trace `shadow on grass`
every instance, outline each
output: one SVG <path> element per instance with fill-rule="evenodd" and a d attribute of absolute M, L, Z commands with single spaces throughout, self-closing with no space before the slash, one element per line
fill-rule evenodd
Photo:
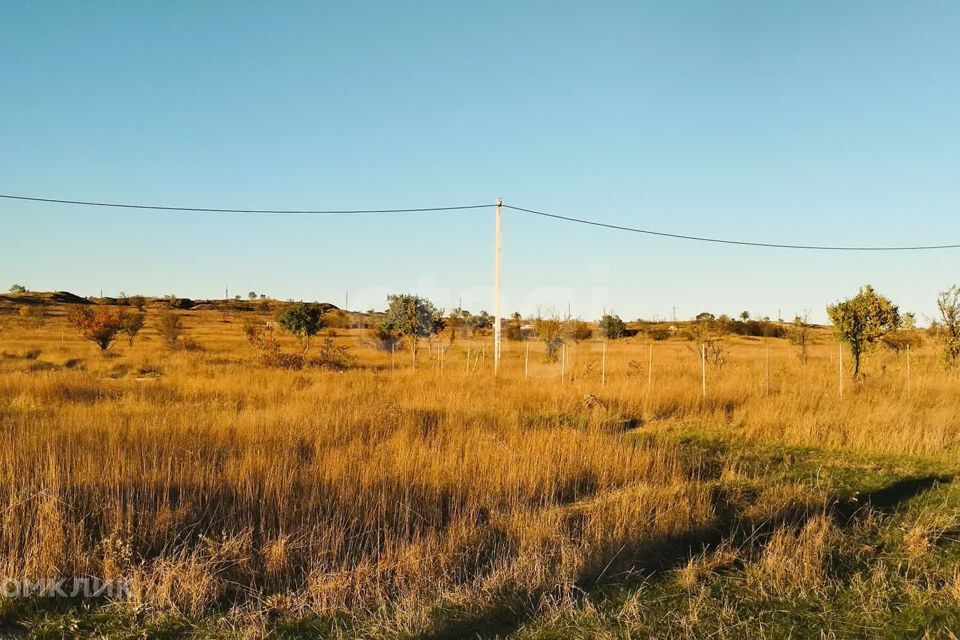
<path fill-rule="evenodd" d="M 686 532 L 680 535 L 632 544 L 628 543 L 613 552 L 613 560 L 583 573 L 575 582 L 584 598 L 606 586 L 629 583 L 631 575 L 655 576 L 683 566 L 694 553 L 714 551 L 724 540 L 732 538 L 749 539 L 752 544 L 762 547 L 780 526 L 803 527 L 809 519 L 823 511 L 815 509 L 785 509 L 775 517 L 759 523 L 752 522 L 743 515 L 743 505 L 727 492 L 718 489 L 714 496 L 714 503 L 718 516 L 715 526 Z M 487 640 L 506 637 L 520 629 L 531 617 L 516 595 L 505 596 L 505 601 L 516 603 L 511 605 L 502 604 L 482 612 L 459 614 L 455 611 L 447 611 L 430 632 L 418 636 L 418 640 L 452 640 L 464 638 Z M 863 510 L 868 508 L 885 513 L 892 513 L 902 504 L 943 483 L 952 482 L 953 476 L 930 475 L 899 480 L 883 487 L 834 504 L 830 514 L 839 526 L 846 526 Z M 534 599 L 527 595 L 526 602 Z"/>

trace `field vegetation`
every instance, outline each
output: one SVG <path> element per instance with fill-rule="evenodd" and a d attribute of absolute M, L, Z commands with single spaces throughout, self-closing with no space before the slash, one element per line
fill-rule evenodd
<path fill-rule="evenodd" d="M 960 623 L 960 385 L 952 343 L 907 326 L 909 348 L 885 345 L 878 335 L 852 359 L 830 328 L 795 322 L 705 317 L 690 323 L 632 323 L 607 315 L 600 325 L 551 317 L 509 320 L 500 374 L 493 377 L 490 326 L 482 317 L 459 312 L 446 316 L 407 297 L 392 298 L 390 313 L 374 316 L 258 299 L 200 306 L 177 298 L 82 306 L 72 300 L 17 291 L 0 302 L 0 577 L 94 576 L 128 582 L 127 598 L 0 598 L 0 633 L 35 637 L 626 638 L 958 637 Z"/>

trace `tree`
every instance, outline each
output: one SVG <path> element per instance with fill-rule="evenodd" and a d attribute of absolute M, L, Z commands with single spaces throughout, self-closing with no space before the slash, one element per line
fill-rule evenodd
<path fill-rule="evenodd" d="M 142 312 L 136 312 L 134 313 L 125 313 L 121 319 L 121 332 L 127 336 L 129 346 L 132 346 L 135 337 L 144 326 L 146 315 Z"/>
<path fill-rule="evenodd" d="M 522 324 L 522 315 L 518 312 L 514 312 L 505 327 L 505 336 L 507 340 L 514 341 L 522 341 L 524 338 Z"/>
<path fill-rule="evenodd" d="M 618 315 L 604 314 L 599 323 L 599 328 L 602 335 L 607 339 L 618 339 L 622 337 L 626 330 L 625 324 Z"/>
<path fill-rule="evenodd" d="M 478 315 L 471 315 L 468 320 L 469 326 L 474 330 L 484 330 L 491 329 L 494 323 L 494 319 L 492 315 L 488 314 L 485 310 L 481 310 Z"/>
<path fill-rule="evenodd" d="M 800 351 L 799 356 L 802 364 L 806 364 L 808 360 L 809 330 L 810 326 L 808 322 L 809 314 L 805 312 L 803 315 L 797 315 L 794 320 L 790 334 L 792 342 L 799 347 Z"/>
<path fill-rule="evenodd" d="M 749 311 L 743 310 L 745 311 L 742 311 L 739 317 L 744 322 L 748 321 L 750 319 L 750 315 Z"/>
<path fill-rule="evenodd" d="M 67 313 L 68 322 L 76 328 L 82 337 L 93 342 L 103 351 L 109 349 L 121 333 L 126 313 L 123 309 L 116 309 L 104 306 L 99 306 L 94 309 L 84 306 L 71 306 Z"/>
<path fill-rule="evenodd" d="M 15 294 L 26 293 L 27 291 L 26 287 L 22 285 L 18 284 L 14 284 L 10 287 L 9 292 Z"/>
<path fill-rule="evenodd" d="M 714 314 L 707 312 L 701 312 L 694 318 L 698 322 L 706 322 L 715 320 Z"/>
<path fill-rule="evenodd" d="M 859 377 L 862 355 L 874 348 L 876 344 L 883 336 L 899 327 L 901 321 L 898 307 L 887 298 L 877 293 L 870 285 L 866 285 L 854 297 L 827 307 L 827 313 L 834 325 L 838 338 L 850 347 L 853 360 L 853 377 Z"/>
<path fill-rule="evenodd" d="M 538 316 L 534 323 L 534 330 L 539 339 L 545 344 L 546 350 L 546 359 L 552 362 L 557 360 L 559 350 L 563 343 L 563 323 L 558 316 L 552 315 L 551 317 L 545 318 Z"/>
<path fill-rule="evenodd" d="M 442 312 L 436 308 L 432 302 L 425 298 L 410 294 L 396 294 L 387 296 L 388 308 L 381 323 L 382 330 L 392 335 L 409 339 L 414 349 L 419 338 L 430 336 L 443 330 L 445 325 Z"/>
<path fill-rule="evenodd" d="M 938 306 L 941 316 L 941 322 L 937 323 L 937 337 L 942 346 L 944 362 L 948 368 L 955 368 L 960 362 L 960 287 L 955 285 L 944 291 L 940 292 L 938 299 Z"/>
<path fill-rule="evenodd" d="M 317 304 L 300 302 L 287 307 L 278 315 L 277 320 L 282 327 L 297 338 L 303 350 L 309 348 L 310 338 L 318 333 L 323 326 L 322 308 Z"/>
<path fill-rule="evenodd" d="M 172 311 L 163 310 L 159 314 L 157 320 L 157 330 L 166 346 L 171 349 L 177 347 L 183 336 L 183 330 L 182 321 L 179 315 Z"/>
<path fill-rule="evenodd" d="M 257 299 L 257 294 L 256 292 L 252 290 L 248 292 L 248 297 L 251 301 Z"/>

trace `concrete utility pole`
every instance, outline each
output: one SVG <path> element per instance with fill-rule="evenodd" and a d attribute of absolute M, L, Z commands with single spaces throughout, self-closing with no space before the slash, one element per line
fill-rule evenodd
<path fill-rule="evenodd" d="M 500 299 L 501 277 L 502 231 L 502 198 L 498 197 L 496 201 L 495 216 L 495 271 L 494 294 L 495 298 L 494 303 L 494 346 L 493 350 L 494 374 L 496 375 L 499 369 L 501 338 L 501 310 Z"/>

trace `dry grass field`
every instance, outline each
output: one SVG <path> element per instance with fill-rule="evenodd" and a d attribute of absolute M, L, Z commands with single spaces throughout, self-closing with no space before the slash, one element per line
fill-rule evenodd
<path fill-rule="evenodd" d="M 603 382 L 601 341 L 569 344 L 566 370 L 544 361 L 542 344 L 530 341 L 529 372 L 525 375 L 526 342 L 505 342 L 503 370 L 492 376 L 489 338 L 458 339 L 440 356 L 423 341 L 414 370 L 410 353 L 374 350 L 362 329 L 336 329 L 333 339 L 356 359 L 348 371 L 263 368 L 245 338 L 242 325 L 263 312 L 180 311 L 195 350 L 167 350 L 154 332 L 155 308 L 132 346 L 121 340 L 105 355 L 66 324 L 64 306 L 50 306 L 42 323 L 20 318 L 9 304 L 0 319 L 0 575 L 9 577 L 92 576 L 129 581 L 128 597 L 100 600 L 28 598 L 0 600 L 0 633 L 43 638 L 79 637 L 590 638 L 960 637 L 960 420 L 960 379 L 944 370 L 930 341 L 907 357 L 883 350 L 869 355 L 862 383 L 846 379 L 839 394 L 838 347 L 826 329 L 815 330 L 806 364 L 787 339 L 725 338 L 726 363 L 708 366 L 704 399 L 697 345 L 679 337 L 652 343 L 640 336 L 609 342 Z"/>

